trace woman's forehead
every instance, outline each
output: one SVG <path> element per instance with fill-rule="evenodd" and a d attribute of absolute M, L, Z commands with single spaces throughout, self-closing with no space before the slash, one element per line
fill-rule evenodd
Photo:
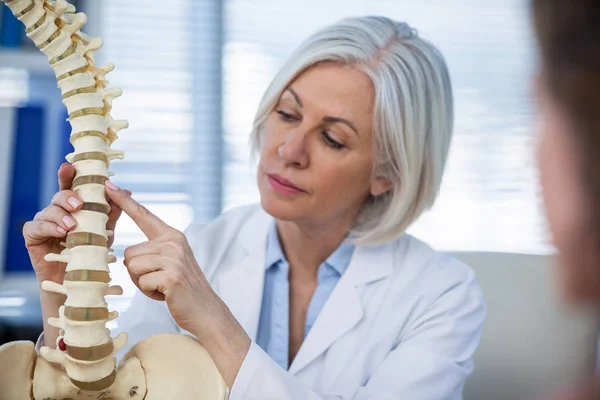
<path fill-rule="evenodd" d="M 313 67 L 299 75 L 282 94 L 282 99 L 288 99 L 304 107 L 323 111 L 321 112 L 343 114 L 331 116 L 357 119 L 363 116 L 370 117 L 372 113 L 374 94 L 373 84 L 369 77 L 359 70 L 346 66 L 328 64 Z"/>

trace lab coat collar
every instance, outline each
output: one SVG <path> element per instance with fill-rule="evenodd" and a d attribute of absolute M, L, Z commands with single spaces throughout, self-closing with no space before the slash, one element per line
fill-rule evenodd
<path fill-rule="evenodd" d="M 364 315 L 364 309 L 359 292 L 362 287 L 388 277 L 392 272 L 392 264 L 393 254 L 391 246 L 371 246 L 357 245 L 347 270 L 334 289 L 315 322 L 290 367 L 289 371 L 294 374 L 308 365 L 322 354 L 335 342 L 361 321 Z"/>
<path fill-rule="evenodd" d="M 290 367 L 290 372 L 295 373 L 302 369 L 324 352 L 337 340 L 355 326 L 363 317 L 363 307 L 358 291 L 363 286 L 387 277 L 392 274 L 393 258 L 393 244 L 384 244 L 375 246 L 357 245 L 348 268 L 332 292 Z M 260 208 L 243 224 L 237 236 L 238 242 L 244 249 L 246 255 L 224 269 L 218 280 L 218 292 L 252 340 L 256 339 L 262 301 L 265 270 L 266 245 L 270 225 L 274 219 Z"/>

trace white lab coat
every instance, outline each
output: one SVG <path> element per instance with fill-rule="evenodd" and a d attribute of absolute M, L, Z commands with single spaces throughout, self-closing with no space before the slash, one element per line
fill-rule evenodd
<path fill-rule="evenodd" d="M 230 392 L 230 400 L 350 400 L 457 400 L 462 398 L 463 384 L 473 369 L 472 356 L 478 344 L 485 315 L 485 306 L 473 272 L 465 265 L 449 256 L 438 253 L 406 233 L 391 243 L 374 246 L 357 245 L 349 266 L 325 305 L 288 371 L 284 370 L 253 342 Z M 186 233 L 197 260 L 215 291 L 224 301 L 252 339 L 256 337 L 263 289 L 267 232 L 272 218 L 257 205 L 235 209 L 226 213 L 207 225 L 192 225 Z M 164 302 L 157 302 L 137 292 L 129 309 L 118 318 L 119 325 L 114 334 L 124 330 L 130 334 L 128 345 L 119 355 L 144 338 L 163 332 L 181 332 L 170 315 Z"/>

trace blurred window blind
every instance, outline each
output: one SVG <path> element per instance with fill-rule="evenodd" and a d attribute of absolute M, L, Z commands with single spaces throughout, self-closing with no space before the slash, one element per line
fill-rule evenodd
<path fill-rule="evenodd" d="M 412 226 L 409 231 L 441 250 L 475 250 L 544 253 L 549 250 L 546 239 L 546 231 L 538 205 L 538 193 L 533 161 L 533 118 L 529 90 L 535 52 L 528 21 L 527 4 L 519 0 L 424 0 L 417 2 L 410 0 L 348 0 L 341 3 L 336 0 L 274 1 L 266 0 L 227 0 L 225 5 L 224 84 L 224 126 L 225 152 L 223 209 L 259 200 L 254 175 L 249 167 L 247 142 L 254 114 L 264 90 L 284 60 L 303 39 L 317 29 L 345 17 L 363 15 L 382 15 L 407 22 L 417 29 L 421 36 L 432 41 L 444 54 L 450 68 L 454 87 L 456 121 L 453 141 L 442 190 L 435 207 Z"/>
<path fill-rule="evenodd" d="M 134 191 L 134 197 L 171 226 L 183 230 L 193 221 L 206 221 L 218 214 L 221 208 L 221 86 L 221 6 L 219 1 L 209 0 L 103 0 L 101 11 L 101 35 L 105 45 L 97 54 L 97 62 L 101 65 L 111 60 L 117 68 L 106 76 L 110 87 L 121 87 L 124 95 L 113 102 L 112 116 L 116 119 L 127 119 L 131 126 L 122 131 L 113 147 L 125 151 L 125 159 L 113 163 L 110 168 L 116 174 L 113 179 L 120 187 Z M 144 241 L 144 237 L 131 219 L 124 215 L 119 223 L 114 246 L 117 256 L 122 255 L 125 247 Z M 126 295 L 134 293 L 125 269 L 116 264 L 113 276 L 118 283 L 127 286 Z"/>
<path fill-rule="evenodd" d="M 29 76 L 26 70 L 22 69 L 6 68 L 0 68 L 0 107 L 11 107 L 25 102 L 28 100 L 29 86 L 29 82 L 28 80 Z"/>

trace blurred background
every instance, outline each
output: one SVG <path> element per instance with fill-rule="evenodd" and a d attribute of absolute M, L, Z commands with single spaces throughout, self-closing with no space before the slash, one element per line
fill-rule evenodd
<path fill-rule="evenodd" d="M 534 125 L 530 91 L 535 54 L 525 1 L 515 0 L 294 0 L 78 0 L 75 6 L 89 16 L 84 32 L 104 38 L 104 46 L 95 56 L 98 66 L 112 60 L 117 69 L 108 75 L 109 87 L 122 87 L 124 94 L 114 102 L 113 118 L 130 120 L 130 128 L 122 132 L 114 147 L 125 151 L 126 159 L 112 163 L 115 183 L 134 192 L 134 197 L 171 225 L 183 231 L 192 221 L 207 221 L 230 208 L 259 200 L 247 144 L 253 117 L 262 93 L 286 57 L 311 32 L 344 17 L 376 13 L 407 22 L 441 49 L 450 66 L 456 103 L 455 134 L 442 190 L 437 205 L 410 228 L 410 232 L 440 250 L 512 252 L 535 254 L 551 253 L 540 208 L 533 155 Z M 15 23 L 7 7 L 2 8 L 0 31 L 0 343 L 17 339 L 35 339 L 42 329 L 37 285 L 21 236 L 22 225 L 48 204 L 57 187 L 56 170 L 70 150 L 68 124 L 55 77 L 46 59 L 23 34 L 23 25 Z M 119 257 L 127 246 L 143 241 L 145 236 L 125 217 L 118 225 L 114 249 Z M 115 300 L 112 308 L 124 309 L 135 291 L 121 262 L 112 266 L 113 283 L 123 285 L 126 295 Z"/>

